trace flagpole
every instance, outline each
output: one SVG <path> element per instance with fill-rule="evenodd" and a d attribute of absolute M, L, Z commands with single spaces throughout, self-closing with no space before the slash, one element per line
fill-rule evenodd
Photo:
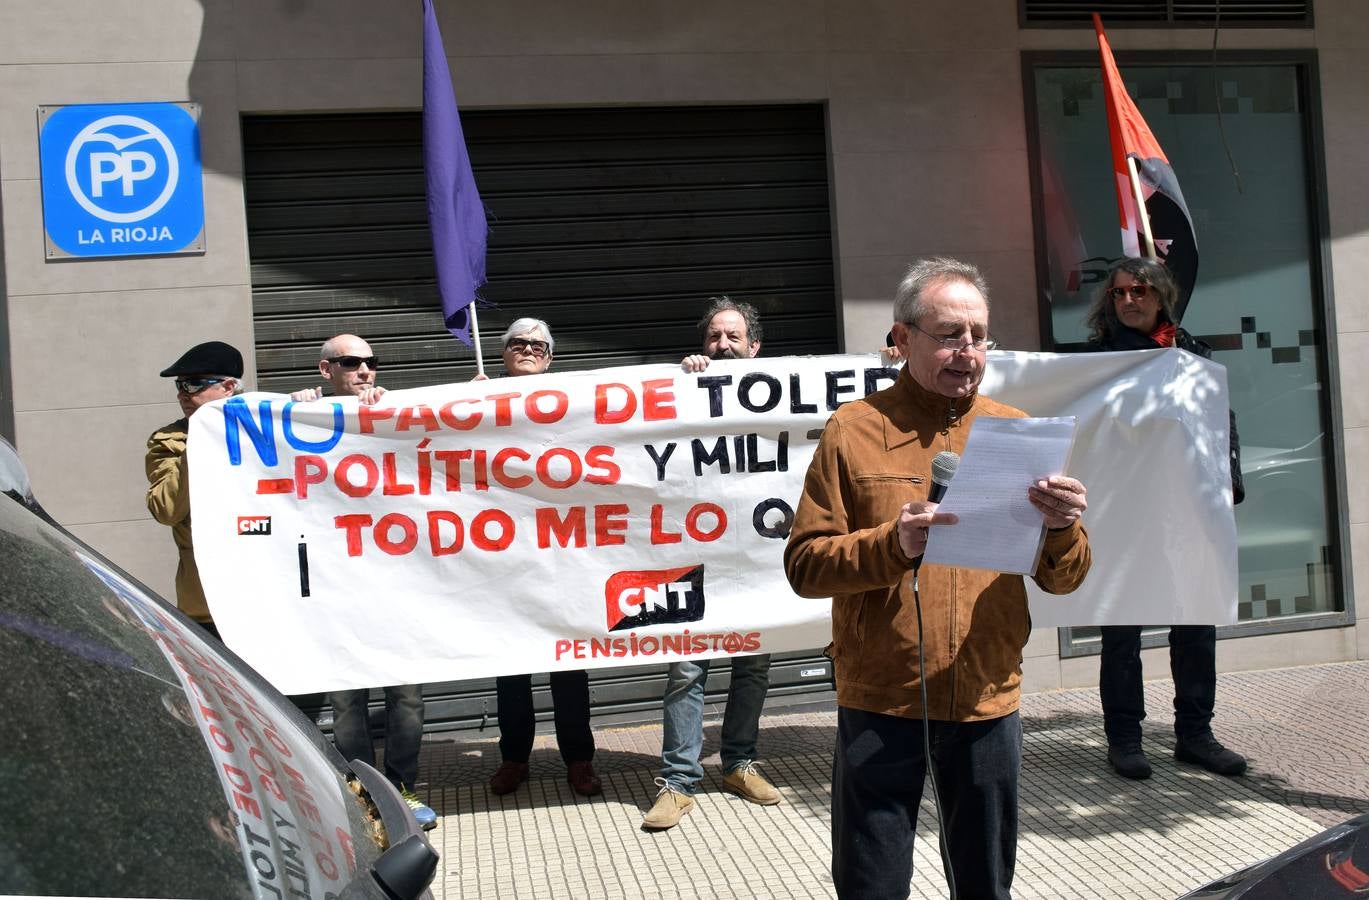
<path fill-rule="evenodd" d="M 483 359 L 477 315 L 477 304 L 473 299 L 468 307 L 468 318 L 473 348 L 475 352 L 477 374 L 484 375 Z"/>
<path fill-rule="evenodd" d="M 1131 184 L 1144 239 L 1147 256 L 1152 259 L 1158 259 L 1156 252 L 1148 214 L 1141 187 L 1135 158 L 1129 154 L 1126 159 Z"/>

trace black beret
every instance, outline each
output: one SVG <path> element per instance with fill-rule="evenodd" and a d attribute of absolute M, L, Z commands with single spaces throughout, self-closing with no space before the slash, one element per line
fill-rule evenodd
<path fill-rule="evenodd" d="M 174 377 L 192 375 L 221 375 L 236 378 L 242 378 L 244 368 L 242 355 L 237 349 L 226 343 L 218 341 L 211 341 L 196 345 L 187 351 L 174 363 L 160 372 L 160 377 Z"/>

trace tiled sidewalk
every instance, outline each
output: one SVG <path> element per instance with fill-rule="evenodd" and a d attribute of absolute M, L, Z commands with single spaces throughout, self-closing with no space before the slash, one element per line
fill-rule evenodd
<path fill-rule="evenodd" d="M 1215 877 L 1273 854 L 1332 824 L 1369 810 L 1369 662 L 1223 675 L 1219 680 L 1217 734 L 1252 760 L 1248 776 L 1228 780 L 1173 761 L 1169 713 L 1171 684 L 1163 680 L 1147 684 L 1146 748 L 1156 774 L 1147 782 L 1126 782 L 1106 768 L 1097 691 L 1079 689 L 1025 697 L 1021 827 L 1015 897 L 1173 897 Z M 598 729 L 596 766 L 605 782 L 605 795 L 588 801 L 571 793 L 551 737 L 538 736 L 531 782 L 502 799 L 487 792 L 486 780 L 499 761 L 494 736 L 440 735 L 425 741 L 423 763 L 428 801 L 443 817 L 430 838 L 443 857 L 433 891 L 438 898 L 830 897 L 830 761 L 836 717 L 829 705 L 776 711 L 762 720 L 762 769 L 785 795 L 779 807 L 757 807 L 718 790 L 718 716 L 708 720 L 705 747 L 708 775 L 694 811 L 673 830 L 653 834 L 639 830 L 641 814 L 654 798 L 661 734 L 658 725 Z M 914 897 L 945 897 L 928 793 L 915 849 Z"/>

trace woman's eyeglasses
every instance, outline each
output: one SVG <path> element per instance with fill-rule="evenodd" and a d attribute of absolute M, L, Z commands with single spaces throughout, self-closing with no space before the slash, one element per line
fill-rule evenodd
<path fill-rule="evenodd" d="M 1142 283 L 1135 283 L 1125 286 L 1115 286 L 1108 289 L 1108 296 L 1115 301 L 1120 300 L 1128 296 L 1135 300 L 1140 300 L 1147 296 L 1151 289 L 1150 285 Z"/>
<path fill-rule="evenodd" d="M 515 353 L 529 353 L 536 357 L 542 357 L 547 355 L 550 349 L 548 342 L 540 340 L 531 340 L 517 338 L 509 340 L 506 344 L 506 349 Z"/>

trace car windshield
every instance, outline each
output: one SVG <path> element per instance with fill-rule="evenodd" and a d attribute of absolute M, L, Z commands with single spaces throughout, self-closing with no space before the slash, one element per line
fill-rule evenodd
<path fill-rule="evenodd" d="M 8 789 L 5 815 L 0 817 L 0 894 L 202 897 L 320 897 L 341 892 L 380 855 L 378 826 L 318 742 L 276 696 L 216 648 L 217 642 L 168 610 L 104 561 L 15 503 L 0 498 L 0 699 L 5 718 L 0 734 L 0 782 Z M 369 875 L 356 879 L 352 891 L 379 893 Z"/>

